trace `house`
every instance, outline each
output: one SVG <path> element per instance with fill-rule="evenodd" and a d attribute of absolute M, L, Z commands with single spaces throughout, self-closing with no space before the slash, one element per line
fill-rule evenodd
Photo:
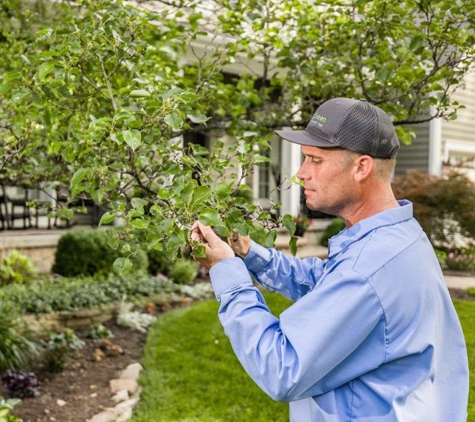
<path fill-rule="evenodd" d="M 466 76 L 464 86 L 458 89 L 452 99 L 466 106 L 458 111 L 456 120 L 435 119 L 412 128 L 416 131 L 416 136 L 411 145 L 402 145 L 397 157 L 398 161 L 395 174 L 401 175 L 412 169 L 418 170 L 439 176 L 444 174 L 451 169 L 457 169 L 466 173 L 475 182 L 475 71 Z"/>

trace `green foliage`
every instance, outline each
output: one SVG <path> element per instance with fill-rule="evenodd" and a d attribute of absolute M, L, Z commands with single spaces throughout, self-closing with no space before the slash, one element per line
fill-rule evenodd
<path fill-rule="evenodd" d="M 475 250 L 471 249 L 461 249 L 459 250 L 448 252 L 445 262 L 447 269 L 453 270 L 466 271 L 475 271 Z"/>
<path fill-rule="evenodd" d="M 25 256 L 16 251 L 10 251 L 0 262 L 0 286 L 15 283 L 27 283 L 33 280 L 37 273 L 37 271 L 34 262 Z"/>
<path fill-rule="evenodd" d="M 87 334 L 87 338 L 88 337 L 95 340 L 100 340 L 112 338 L 113 336 L 112 332 L 102 324 L 94 324 L 90 329 Z"/>
<path fill-rule="evenodd" d="M 269 160 L 264 153 L 277 126 L 303 127 L 318 104 L 334 96 L 361 97 L 378 104 L 393 116 L 401 139 L 408 141 L 411 136 L 401 123 L 417 123 L 419 113 L 434 105 L 437 116 L 454 117 L 459 105 L 449 97 L 473 64 L 475 7 L 473 0 L 428 2 L 395 2 L 361 1 L 352 4 L 330 1 L 318 3 L 294 0 L 258 2 L 179 2 L 172 8 L 165 5 L 154 14 L 121 1 L 85 0 L 78 2 L 52 2 L 48 0 L 6 0 L 0 9 L 0 183 L 11 185 L 22 183 L 45 189 L 60 185 L 68 189 L 68 202 L 54 204 L 54 211 L 65 218 L 74 212 L 69 206 L 78 198 L 86 198 L 108 207 L 100 222 L 107 225 L 118 219 L 124 222 L 123 231 L 110 239 L 116 248 L 124 248 L 126 256 L 118 257 L 114 269 L 121 274 L 133 268 L 127 255 L 139 250 L 161 249 L 172 258 L 188 242 L 189 226 L 197 219 L 208 222 L 224 237 L 232 231 L 252 235 L 270 247 L 275 237 L 273 217 L 238 194 L 241 184 L 256 166 Z M 181 145 L 182 134 L 202 134 L 210 139 L 210 150 L 194 144 Z M 196 44 L 207 38 L 232 40 L 226 43 L 210 42 L 206 52 L 197 54 Z M 236 77 L 223 74 L 232 66 L 253 69 Z M 231 137 L 236 141 L 230 146 L 223 142 Z M 194 62 L 183 59 L 188 51 Z"/>
<path fill-rule="evenodd" d="M 108 242 L 112 235 L 111 231 L 95 230 L 73 230 L 61 236 L 56 249 L 55 256 L 55 260 L 52 269 L 53 272 L 66 276 L 91 275 L 106 275 L 113 271 L 113 265 L 117 258 L 123 257 L 125 253 L 118 250 L 112 249 Z M 148 271 L 148 259 L 146 253 L 142 251 L 137 251 L 136 255 L 131 258 L 132 269 L 137 273 L 144 273 Z"/>
<path fill-rule="evenodd" d="M 29 333 L 27 327 L 17 318 L 17 314 L 10 301 L 4 301 L 3 298 L 0 302 L 0 373 L 8 369 L 22 369 L 26 367 L 31 358 L 35 356 L 39 350 L 38 345 L 29 339 Z"/>
<path fill-rule="evenodd" d="M 328 246 L 328 242 L 330 238 L 336 235 L 342 231 L 346 227 L 344 221 L 339 218 L 334 218 L 331 222 L 325 229 L 321 236 L 320 241 L 320 245 L 324 246 Z"/>
<path fill-rule="evenodd" d="M 28 286 L 18 285 L 11 285 L 0 289 L 0 301 L 14 304 L 22 314 L 39 314 L 80 309 L 96 308 L 131 300 L 143 298 L 162 293 L 167 294 L 172 292 L 174 288 L 172 283 L 161 278 L 148 276 L 131 276 L 116 276 L 106 279 L 84 278 L 62 278 L 54 282 L 32 283 Z"/>
<path fill-rule="evenodd" d="M 395 178 L 392 186 L 397 199 L 405 198 L 414 203 L 414 215 L 436 248 L 449 252 L 467 246 L 467 239 L 475 238 L 475 184 L 463 174 L 452 172 L 445 177 L 441 178 L 416 171 L 410 171 L 406 175 Z"/>
<path fill-rule="evenodd" d="M 9 399 L 5 400 L 4 398 L 0 396 L 0 422 L 20 422 L 19 418 L 18 418 L 12 414 L 12 412 L 14 408 L 15 407 L 21 403 L 21 400 L 17 399 Z"/>
<path fill-rule="evenodd" d="M 48 349 L 52 349 L 60 347 L 64 347 L 70 350 L 75 350 L 84 347 L 85 343 L 79 339 L 72 329 L 67 329 L 63 332 L 59 333 L 52 333 L 49 339 L 46 343 L 46 346 Z"/>
<path fill-rule="evenodd" d="M 46 371 L 53 373 L 59 373 L 64 371 L 69 353 L 74 350 L 84 347 L 85 343 L 77 337 L 72 329 L 67 329 L 61 333 L 51 333 L 49 339 L 43 343 L 45 343 L 44 348 L 45 350 L 42 356 L 43 364 Z"/>
<path fill-rule="evenodd" d="M 173 265 L 174 259 L 170 258 L 164 251 L 160 251 L 155 249 L 148 251 L 148 255 L 149 265 L 148 270 L 150 274 L 155 275 L 162 274 L 168 276 L 171 266 Z"/>
<path fill-rule="evenodd" d="M 180 284 L 189 284 L 193 282 L 196 278 L 198 274 L 198 265 L 195 261 L 188 259 L 182 258 L 178 258 L 173 264 L 169 272 L 170 277 L 175 283 Z"/>

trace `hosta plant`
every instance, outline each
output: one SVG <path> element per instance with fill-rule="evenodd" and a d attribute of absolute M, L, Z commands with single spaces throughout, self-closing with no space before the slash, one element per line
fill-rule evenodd
<path fill-rule="evenodd" d="M 9 399 L 5 400 L 4 398 L 0 396 L 0 422 L 21 422 L 20 419 L 12 414 L 14 407 L 21 403 L 21 400 L 17 399 Z"/>

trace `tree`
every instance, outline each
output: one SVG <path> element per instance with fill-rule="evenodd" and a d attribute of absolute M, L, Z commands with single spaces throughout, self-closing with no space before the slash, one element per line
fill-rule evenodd
<path fill-rule="evenodd" d="M 110 209 L 100 221 L 107 224 L 120 217 L 125 227 L 111 242 L 132 254 L 139 248 L 166 248 L 172 255 L 187 243 L 188 227 L 197 218 L 213 226 L 224 237 L 234 229 L 269 245 L 276 239 L 271 215 L 237 195 L 253 166 L 267 160 L 260 152 L 267 148 L 274 129 L 283 126 L 304 126 L 318 104 L 335 96 L 362 97 L 380 106 L 394 116 L 400 138 L 408 142 L 410 135 L 401 124 L 418 121 L 429 105 L 436 109 L 434 116 L 454 117 L 459 105 L 450 101 L 451 92 L 458 87 L 473 62 L 473 1 L 454 2 L 444 1 L 333 1 L 317 2 L 291 0 L 262 2 L 225 0 L 192 2 L 142 2 L 134 7 L 117 0 L 81 0 L 59 4 L 43 0 L 8 0 L 1 4 L 0 67 L 3 76 L 0 88 L 0 183 L 42 186 L 52 182 L 69 186 L 69 198 L 88 197 Z M 194 144 L 183 149 L 181 135 L 192 132 L 211 134 L 217 139 L 210 151 Z M 224 74 L 231 64 L 238 62 L 249 70 L 230 77 Z M 237 139 L 233 147 L 225 148 L 220 138 L 227 134 Z M 57 214 L 70 216 L 72 209 L 58 204 Z M 281 222 L 293 231 L 293 219 L 287 215 Z M 188 51 L 194 56 L 193 62 L 183 60 Z"/>

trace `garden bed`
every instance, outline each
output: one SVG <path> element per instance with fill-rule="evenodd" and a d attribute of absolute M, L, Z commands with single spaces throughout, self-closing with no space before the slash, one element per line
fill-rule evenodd
<path fill-rule="evenodd" d="M 91 339 L 82 338 L 86 343 L 83 348 L 73 351 L 68 358 L 65 371 L 57 374 L 46 373 L 39 368 L 31 368 L 36 372 L 41 383 L 40 396 L 33 398 L 27 398 L 14 410 L 14 414 L 21 418 L 25 422 L 85 422 L 93 416 L 108 407 L 112 407 L 116 404 L 111 400 L 112 395 L 109 388 L 109 382 L 130 364 L 136 362 L 140 362 L 147 334 L 118 326 L 112 322 L 103 323 L 115 336 L 110 340 L 121 347 L 124 353 L 113 357 L 105 357 L 100 361 L 94 361 L 94 353 L 98 343 Z M 0 395 L 5 397 L 7 393 L 3 386 L 0 386 Z M 65 404 L 61 406 L 63 400 Z"/>

